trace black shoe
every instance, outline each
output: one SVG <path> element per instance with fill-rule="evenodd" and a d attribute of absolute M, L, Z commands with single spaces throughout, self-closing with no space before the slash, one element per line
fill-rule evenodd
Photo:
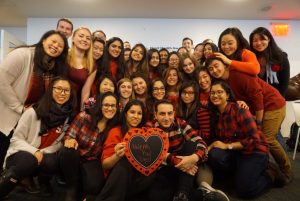
<path fill-rule="evenodd" d="M 230 201 L 230 200 L 226 194 L 222 191 L 217 189 L 212 188 L 210 185 L 204 182 L 202 182 L 200 187 L 198 189 L 202 194 L 202 200 L 205 201 Z"/>
<path fill-rule="evenodd" d="M 23 187 L 26 192 L 30 194 L 37 194 L 39 193 L 39 189 L 35 183 L 32 177 L 29 177 L 22 179 L 20 183 L 20 186 Z"/>
<path fill-rule="evenodd" d="M 0 200 L 3 200 L 5 196 L 9 194 L 14 188 L 17 185 L 18 181 L 16 178 L 14 173 L 10 170 L 5 170 L 1 173 L 0 180 Z"/>
<path fill-rule="evenodd" d="M 275 187 L 282 187 L 287 183 L 286 179 L 287 180 L 285 175 L 281 172 L 278 166 L 272 162 L 269 162 L 268 166 L 266 170 L 267 177 L 268 176 L 269 176 L 272 182 Z"/>
<path fill-rule="evenodd" d="M 173 197 L 173 201 L 189 201 L 187 193 L 183 192 L 179 192 Z"/>

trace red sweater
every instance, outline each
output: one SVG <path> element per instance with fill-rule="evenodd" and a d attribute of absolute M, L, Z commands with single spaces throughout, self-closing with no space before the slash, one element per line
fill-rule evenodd
<path fill-rule="evenodd" d="M 257 59 L 255 54 L 249 50 L 245 49 L 242 52 L 242 56 L 241 61 L 234 60 L 233 59 L 229 69 L 234 70 L 235 70 L 246 73 L 250 75 L 258 75 L 258 74 L 260 71 L 260 65 Z"/>

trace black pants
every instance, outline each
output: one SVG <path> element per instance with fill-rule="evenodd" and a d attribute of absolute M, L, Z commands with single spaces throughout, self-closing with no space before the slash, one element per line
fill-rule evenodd
<path fill-rule="evenodd" d="M 109 175 L 105 184 L 99 195 L 97 196 L 96 201 L 123 201 L 140 193 L 147 189 L 151 184 L 153 180 L 155 173 L 148 176 L 145 176 L 139 172 L 129 163 L 124 156 L 115 166 L 111 171 L 110 175 Z M 131 200 L 133 199 L 128 199 Z"/>
<path fill-rule="evenodd" d="M 177 168 L 173 166 L 165 166 L 157 171 L 155 179 L 148 192 L 148 199 L 151 201 L 169 201 L 173 200 L 174 194 L 181 191 L 185 192 L 190 194 L 193 188 L 194 178 L 195 177 L 183 172 Z M 176 153 L 177 155 L 186 156 L 190 155 L 194 153 L 196 148 L 196 143 L 189 141 L 185 142 L 182 149 Z"/>
<path fill-rule="evenodd" d="M 11 136 L 12 138 L 13 131 L 11 131 L 11 132 L 7 137 L 4 133 L 0 132 L 0 173 L 3 167 L 4 159 L 6 155 L 10 142 Z"/>

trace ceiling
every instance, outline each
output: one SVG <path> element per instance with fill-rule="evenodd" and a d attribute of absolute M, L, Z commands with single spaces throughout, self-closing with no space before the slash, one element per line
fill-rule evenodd
<path fill-rule="evenodd" d="M 26 26 L 27 17 L 35 17 L 40 18 L 47 17 L 53 17 L 58 18 L 62 17 L 73 18 L 71 17 L 82 18 L 86 17 L 91 18 L 171 18 L 194 19 L 233 19 L 274 20 L 280 19 L 289 20 L 300 20 L 300 0 L 0 0 L 0 26 Z"/>

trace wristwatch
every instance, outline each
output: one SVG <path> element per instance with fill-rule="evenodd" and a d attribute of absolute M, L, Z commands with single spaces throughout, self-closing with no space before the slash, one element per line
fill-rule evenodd
<path fill-rule="evenodd" d="M 232 150 L 233 148 L 232 144 L 231 143 L 227 145 L 227 149 Z"/>

